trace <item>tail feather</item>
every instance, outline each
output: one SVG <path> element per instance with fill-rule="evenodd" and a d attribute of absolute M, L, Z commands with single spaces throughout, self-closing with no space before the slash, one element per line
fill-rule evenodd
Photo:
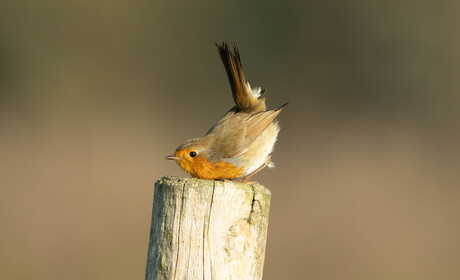
<path fill-rule="evenodd" d="M 215 43 L 227 74 L 232 91 L 232 95 L 235 103 L 241 111 L 256 112 L 264 111 L 266 109 L 265 100 L 261 95 L 262 91 L 260 88 L 251 88 L 247 81 L 246 83 L 238 49 L 235 45 L 232 53 L 229 48 L 227 42 L 222 42 L 221 44 Z"/>

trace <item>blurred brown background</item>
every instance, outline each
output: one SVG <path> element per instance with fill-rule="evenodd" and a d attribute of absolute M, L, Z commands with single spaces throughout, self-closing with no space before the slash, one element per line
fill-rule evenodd
<path fill-rule="evenodd" d="M 239 43 L 247 80 L 267 90 L 268 106 L 275 107 L 289 101 L 290 105 L 279 117 L 282 129 L 273 158 L 278 168 L 260 173 L 254 178 L 269 187 L 273 194 L 264 279 L 460 279 L 460 93 L 460 2 L 430 1 L 221 1 L 65 1 L 3 1 L 0 5 L 0 279 L 143 279 L 147 252 L 154 181 L 165 175 L 187 176 L 175 163 L 162 160 L 183 141 L 203 134 L 233 104 L 227 79 L 213 42 L 226 40 Z"/>

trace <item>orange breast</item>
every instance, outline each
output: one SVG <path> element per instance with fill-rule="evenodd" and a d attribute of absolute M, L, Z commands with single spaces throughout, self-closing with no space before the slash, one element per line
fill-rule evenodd
<path fill-rule="evenodd" d="M 183 169 L 195 178 L 211 180 L 218 180 L 225 179 L 229 180 L 234 179 L 241 177 L 243 167 L 239 168 L 233 164 L 221 161 L 215 162 L 208 161 L 206 157 L 202 156 L 197 156 L 190 161 L 182 160 L 177 161 Z"/>

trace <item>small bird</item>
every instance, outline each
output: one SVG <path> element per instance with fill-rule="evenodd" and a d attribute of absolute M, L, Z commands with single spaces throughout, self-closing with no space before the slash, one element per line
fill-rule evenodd
<path fill-rule="evenodd" d="M 237 105 L 232 108 L 202 137 L 190 139 L 178 147 L 173 155 L 165 157 L 165 159 L 176 160 L 183 170 L 195 178 L 214 180 L 231 180 L 247 182 L 252 176 L 267 166 L 270 167 L 274 166 L 270 156 L 273 150 L 280 128 L 275 118 L 283 109 L 287 103 L 277 109 L 266 110 L 264 91 L 260 87 L 252 88 L 245 80 L 238 49 L 235 45 L 232 53 L 227 43 L 215 44 L 227 73 L 231 88 L 234 101 Z"/>

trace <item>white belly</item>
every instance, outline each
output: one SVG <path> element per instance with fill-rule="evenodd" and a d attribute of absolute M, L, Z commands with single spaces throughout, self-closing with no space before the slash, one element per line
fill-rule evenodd
<path fill-rule="evenodd" d="M 237 166 L 243 166 L 243 173 L 242 177 L 250 174 L 265 163 L 267 158 L 272 152 L 277 139 L 280 128 L 277 122 L 275 121 L 267 127 L 264 132 L 262 132 L 256 140 L 248 146 L 245 152 L 238 156 L 234 158 L 230 159 L 225 159 L 225 161 L 235 164 Z"/>

